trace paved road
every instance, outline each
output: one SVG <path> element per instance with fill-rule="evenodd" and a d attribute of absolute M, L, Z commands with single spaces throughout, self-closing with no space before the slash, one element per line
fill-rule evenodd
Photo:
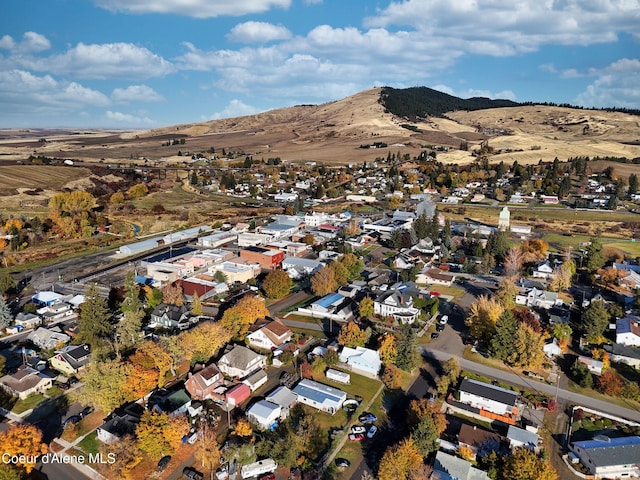
<path fill-rule="evenodd" d="M 462 369 L 464 369 L 508 383 L 552 396 L 558 395 L 559 400 L 581 405 L 612 414 L 636 422 L 640 422 L 640 410 L 633 408 L 627 408 L 605 401 L 585 395 L 576 393 L 545 383 L 536 381 L 527 377 L 523 377 L 515 373 L 510 373 L 470 361 L 456 355 L 430 347 L 422 347 L 422 353 L 425 358 L 432 359 L 443 362 L 452 357 L 456 357 Z"/>

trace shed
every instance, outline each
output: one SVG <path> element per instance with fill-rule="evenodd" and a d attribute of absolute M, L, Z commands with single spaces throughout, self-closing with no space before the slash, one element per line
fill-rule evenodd
<path fill-rule="evenodd" d="M 350 384 L 350 374 L 340 371 L 333 369 L 328 369 L 326 372 L 326 377 L 331 380 L 333 380 L 337 382 L 346 384 Z"/>
<path fill-rule="evenodd" d="M 240 383 L 232 388 L 225 392 L 225 399 L 228 405 L 234 407 L 240 404 L 246 400 L 251 397 L 251 391 L 249 387 L 243 383 Z"/>
<path fill-rule="evenodd" d="M 246 415 L 249 421 L 257 425 L 263 429 L 270 429 L 275 424 L 276 424 L 281 415 L 281 407 L 278 405 L 265 400 L 260 400 L 252 405 L 247 411 Z"/>

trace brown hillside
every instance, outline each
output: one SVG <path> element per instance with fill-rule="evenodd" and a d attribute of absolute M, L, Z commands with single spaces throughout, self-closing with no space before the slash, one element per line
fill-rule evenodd
<path fill-rule="evenodd" d="M 530 163 L 558 157 L 561 161 L 573 156 L 615 156 L 631 158 L 640 157 L 640 118 L 626 114 L 542 106 L 531 106 L 448 113 L 447 118 L 434 118 L 414 125 L 419 131 L 408 130 L 400 125 L 408 122 L 385 112 L 379 101 L 380 89 L 374 88 L 337 101 L 319 105 L 303 105 L 279 109 L 248 116 L 124 133 L 115 131 L 75 132 L 58 130 L 2 131 L 0 139 L 0 159 L 14 163 L 34 154 L 91 161 L 117 162 L 128 161 L 177 162 L 186 158 L 176 156 L 178 151 L 188 154 L 208 151 L 213 147 L 219 152 L 224 149 L 253 155 L 256 159 L 274 157 L 290 161 L 317 161 L 337 163 L 370 161 L 391 151 L 417 155 L 425 145 L 445 145 L 453 148 L 447 153 L 440 153 L 438 158 L 444 162 L 468 163 L 474 160 L 470 152 L 486 139 L 498 153 L 491 161 Z M 364 149 L 359 146 L 384 141 L 390 148 L 380 150 Z M 185 140 L 183 145 L 162 146 L 172 139 Z M 464 141 L 469 143 L 469 151 L 457 150 Z M 37 141 L 44 136 L 46 143 Z"/>

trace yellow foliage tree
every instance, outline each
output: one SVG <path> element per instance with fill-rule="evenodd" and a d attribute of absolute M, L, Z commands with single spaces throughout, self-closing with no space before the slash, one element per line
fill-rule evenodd
<path fill-rule="evenodd" d="M 460 457 L 465 460 L 470 461 L 474 461 L 476 456 L 470 446 L 463 444 L 461 445 L 460 445 L 457 452 Z"/>
<path fill-rule="evenodd" d="M 168 373 L 172 373 L 173 364 L 173 360 L 170 354 L 159 344 L 151 340 L 144 340 L 138 347 L 133 355 L 129 359 L 130 365 L 139 366 L 143 369 L 149 371 L 155 371 L 155 376 L 158 388 L 163 386 L 167 379 Z"/>
<path fill-rule="evenodd" d="M 221 456 L 216 434 L 216 429 L 207 427 L 200 433 L 197 447 L 194 452 L 196 459 L 204 469 L 213 472 L 217 470 L 220 464 L 220 460 Z"/>
<path fill-rule="evenodd" d="M 503 306 L 495 299 L 481 294 L 476 302 L 471 305 L 469 311 L 466 321 L 467 326 L 469 326 L 471 334 L 474 338 L 481 339 L 487 338 L 491 333 L 495 327 L 497 321 L 504 311 Z"/>
<path fill-rule="evenodd" d="M 311 288 L 314 294 L 320 296 L 324 296 L 335 291 L 338 287 L 338 283 L 336 279 L 334 270 L 327 267 L 325 267 L 315 273 L 311 279 Z"/>
<path fill-rule="evenodd" d="M 408 413 L 407 413 L 409 424 L 414 426 L 426 418 L 430 418 L 435 429 L 439 435 L 443 433 L 447 425 L 446 416 L 440 411 L 440 405 L 425 398 L 426 399 L 415 399 L 410 402 Z"/>
<path fill-rule="evenodd" d="M 181 438 L 189 432 L 189 424 L 186 418 L 182 415 L 172 418 L 165 413 L 159 413 L 155 411 L 147 411 L 143 415 L 136 429 L 137 447 L 148 454 L 152 459 L 157 460 L 163 456 L 172 454 L 175 449 L 181 444 Z"/>
<path fill-rule="evenodd" d="M 397 356 L 396 340 L 396 336 L 386 333 L 379 337 L 378 342 L 379 344 L 378 351 L 381 361 L 386 364 L 393 364 Z"/>
<path fill-rule="evenodd" d="M 412 438 L 409 437 L 398 444 L 387 449 L 384 454 L 381 460 L 377 477 L 381 480 L 407 480 L 411 477 L 413 472 L 418 471 L 423 463 L 423 458 L 414 443 Z"/>
<path fill-rule="evenodd" d="M 132 471 L 143 459 L 142 455 L 136 444 L 135 439 L 128 434 L 116 442 L 108 444 L 101 444 L 100 451 L 106 459 L 113 459 L 115 462 L 109 465 L 110 478 L 122 480 L 136 480 L 132 478 Z"/>
<path fill-rule="evenodd" d="M 198 362 L 205 362 L 218 353 L 221 347 L 231 340 L 233 335 L 224 325 L 219 322 L 206 322 L 198 325 L 194 328 L 180 335 L 179 343 L 186 359 L 191 363 Z"/>
<path fill-rule="evenodd" d="M 340 332 L 338 336 L 338 343 L 343 346 L 354 348 L 358 346 L 363 347 L 365 345 L 367 338 L 366 332 L 359 327 L 355 322 L 348 322 L 347 324 L 342 326 Z"/>
<path fill-rule="evenodd" d="M 23 221 L 17 218 L 9 218 L 5 223 L 4 228 L 7 232 L 13 228 L 14 228 L 19 231 L 24 227 Z"/>
<path fill-rule="evenodd" d="M 128 195 L 132 198 L 137 198 L 142 197 L 148 194 L 148 189 L 145 184 L 140 183 L 133 186 L 128 189 Z"/>
<path fill-rule="evenodd" d="M 42 432 L 36 427 L 32 425 L 22 424 L 12 424 L 5 433 L 0 434 L 0 451 L 6 454 L 10 457 L 16 456 L 22 459 L 17 462 L 28 473 L 32 471 L 36 464 L 37 457 L 46 453 L 48 449 L 46 444 L 42 442 Z"/>
<path fill-rule="evenodd" d="M 266 317 L 269 315 L 264 299 L 258 296 L 248 295 L 239 300 L 235 306 L 227 309 L 224 313 L 220 323 L 234 336 L 240 338 L 244 338 L 250 326 L 258 319 Z"/>
<path fill-rule="evenodd" d="M 163 299 L 164 303 L 178 306 L 182 306 L 184 302 L 183 291 L 181 286 L 177 284 L 168 284 L 162 288 Z"/>
<path fill-rule="evenodd" d="M 246 419 L 239 419 L 234 429 L 234 434 L 239 437 L 250 437 L 253 432 L 251 425 Z"/>
<path fill-rule="evenodd" d="M 550 462 L 539 457 L 532 451 L 525 448 L 516 448 L 510 455 L 506 457 L 502 473 L 502 477 L 511 480 L 558 480 L 558 474 L 551 465 Z"/>

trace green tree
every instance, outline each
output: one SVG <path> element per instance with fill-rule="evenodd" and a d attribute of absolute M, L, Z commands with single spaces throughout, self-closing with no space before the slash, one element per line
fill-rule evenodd
<path fill-rule="evenodd" d="M 586 262 L 585 267 L 589 273 L 594 273 L 604 265 L 605 261 L 600 235 L 595 236 L 597 237 L 592 237 L 589 245 L 586 250 Z"/>
<path fill-rule="evenodd" d="M 439 436 L 439 433 L 436 428 L 431 417 L 425 415 L 411 431 L 411 437 L 413 438 L 415 445 L 423 456 L 427 456 L 431 453 L 438 450 L 439 446 L 438 440 Z"/>
<path fill-rule="evenodd" d="M 263 283 L 263 290 L 268 298 L 279 299 L 284 297 L 289 294 L 292 286 L 293 286 L 293 282 L 291 278 L 284 270 L 279 269 L 277 270 L 272 270 L 266 277 Z"/>
<path fill-rule="evenodd" d="M 85 300 L 80 308 L 78 335 L 75 340 L 79 343 L 83 343 L 90 344 L 93 356 L 99 356 L 105 354 L 114 329 L 110 323 L 111 315 L 107 307 L 106 300 L 100 296 L 97 284 L 93 283 L 88 286 L 85 292 Z"/>
<path fill-rule="evenodd" d="M 130 271 L 126 273 L 124 287 L 125 291 L 124 298 L 120 307 L 121 312 L 125 313 L 129 311 L 138 313 L 143 312 L 143 306 L 140 297 L 140 289 L 138 284 L 135 279 L 135 275 L 133 271 Z"/>
<path fill-rule="evenodd" d="M 570 373 L 576 383 L 578 383 L 581 387 L 586 388 L 591 388 L 593 385 L 593 378 L 587 366 L 583 363 L 576 359 L 571 368 Z"/>
<path fill-rule="evenodd" d="M 638 191 L 639 185 L 638 178 L 637 174 L 633 173 L 629 175 L 628 184 L 628 192 L 631 196 L 631 194 L 636 194 Z"/>
<path fill-rule="evenodd" d="M 10 290 L 16 288 L 16 283 L 11 274 L 5 270 L 0 273 L 0 295 L 7 293 Z"/>
<path fill-rule="evenodd" d="M 76 399 L 92 406 L 105 412 L 110 412 L 124 403 L 135 399 L 127 397 L 126 388 L 126 368 L 123 363 L 117 360 L 109 360 L 102 362 L 93 360 L 83 376 L 83 385 L 78 392 L 74 392 Z"/>
<path fill-rule="evenodd" d="M 418 365 L 418 355 L 416 349 L 416 334 L 409 324 L 404 324 L 401 329 L 398 336 L 398 340 L 396 346 L 397 351 L 396 360 L 396 366 L 402 370 L 410 372 Z"/>
<path fill-rule="evenodd" d="M 518 323 L 511 311 L 505 311 L 500 317 L 496 323 L 494 332 L 489 343 L 489 351 L 492 357 L 496 358 L 503 361 L 507 361 L 512 359 L 515 352 L 515 348 L 514 344 L 516 333 L 518 329 Z"/>
<path fill-rule="evenodd" d="M 581 322 L 581 326 L 589 342 L 597 343 L 597 340 L 603 333 L 608 326 L 609 322 L 609 313 L 603 301 L 595 300 L 586 308 L 582 314 Z"/>
<path fill-rule="evenodd" d="M 5 300 L 3 296 L 0 295 L 0 329 L 5 328 L 10 325 L 13 319 L 13 316 L 10 309 Z"/>

